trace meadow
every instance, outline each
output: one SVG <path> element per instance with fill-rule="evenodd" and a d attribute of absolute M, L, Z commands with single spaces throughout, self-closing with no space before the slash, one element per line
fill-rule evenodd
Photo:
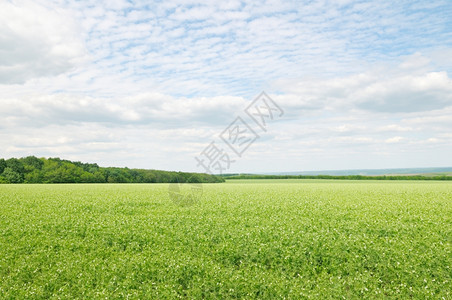
<path fill-rule="evenodd" d="M 78 184 L 44 185 L 38 184 L 0 185 L 0 299 L 135 298 L 203 298 L 316 299 L 409 298 L 452 299 L 452 182 L 414 181 L 253 180 L 234 180 L 216 184 L 203 184 L 203 195 L 191 206 L 176 205 L 168 195 L 168 184 Z"/>

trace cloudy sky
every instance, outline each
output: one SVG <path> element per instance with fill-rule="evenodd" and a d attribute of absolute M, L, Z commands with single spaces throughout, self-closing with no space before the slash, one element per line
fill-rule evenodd
<path fill-rule="evenodd" d="M 98 163 L 102 166 L 119 166 L 204 172 L 195 159 L 207 154 L 211 142 L 233 161 L 225 172 L 269 172 L 369 168 L 428 167 L 452 166 L 452 2 L 448 0 L 418 1 L 303 1 L 188 1 L 133 1 L 129 0 L 89 1 L 17 1 L 1 0 L 0 6 L 0 158 L 28 156 L 54 157 Z M 259 136 L 239 158 L 219 136 L 238 116 Z M 263 90 L 283 111 L 283 115 L 267 120 L 265 132 L 244 111 Z"/>

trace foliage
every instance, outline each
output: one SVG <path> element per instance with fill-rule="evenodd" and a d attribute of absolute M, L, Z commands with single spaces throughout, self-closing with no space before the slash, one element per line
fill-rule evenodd
<path fill-rule="evenodd" d="M 3 158 L 0 158 L 0 173 L 1 175 L 6 167 L 7 167 L 6 162 Z"/>
<path fill-rule="evenodd" d="M 21 173 L 24 171 L 24 167 L 22 163 L 19 159 L 13 158 L 9 158 L 11 159 L 6 160 L 6 166 L 12 169 L 16 172 Z"/>
<path fill-rule="evenodd" d="M 37 158 L 33 156 L 29 156 L 24 158 L 11 158 L 7 160 L 0 159 L 0 183 L 19 183 L 23 182 L 28 183 L 151 183 L 178 182 L 183 183 L 189 180 L 195 180 L 199 182 L 207 183 L 224 182 L 223 178 L 207 174 L 188 173 L 180 172 L 171 172 L 155 170 L 134 169 L 124 168 L 104 168 L 100 167 L 96 164 L 75 162 L 58 158 Z"/>
<path fill-rule="evenodd" d="M 221 184 L 205 185 L 202 199 L 190 207 L 176 206 L 168 197 L 168 184 L 138 185 L 119 184 L 29 185 L 0 185 L 0 203 L 2 210 L 0 221 L 0 299 L 166 299 L 170 298 L 203 299 L 431 299 L 452 299 L 452 182 L 329 181 L 321 180 L 237 180 Z"/>
<path fill-rule="evenodd" d="M 6 167 L 3 172 L 2 175 L 6 183 L 19 183 L 23 182 L 23 179 L 20 173 L 16 172 L 13 168 L 9 167 Z"/>

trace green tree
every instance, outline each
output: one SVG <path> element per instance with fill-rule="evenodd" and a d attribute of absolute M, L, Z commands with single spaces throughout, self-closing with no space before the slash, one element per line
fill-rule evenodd
<path fill-rule="evenodd" d="M 120 168 L 109 168 L 108 171 L 108 176 L 107 181 L 110 183 L 124 183 L 128 182 L 126 175 L 125 176 L 126 172 L 121 170 Z"/>
<path fill-rule="evenodd" d="M 7 160 L 6 161 L 6 166 L 10 168 L 14 171 L 22 175 L 25 173 L 25 170 L 23 165 L 21 161 L 15 158 L 11 158 Z"/>
<path fill-rule="evenodd" d="M 27 183 L 41 183 L 43 182 L 43 178 L 41 170 L 35 169 L 33 171 L 26 173 L 24 177 L 24 181 Z"/>
<path fill-rule="evenodd" d="M 197 174 L 181 172 L 172 172 L 156 170 L 133 169 L 125 168 L 104 168 L 100 167 L 96 164 L 88 164 L 55 158 L 37 158 L 33 156 L 29 156 L 21 159 L 12 158 L 7 160 L 0 159 L 0 183 L 15 182 L 40 183 L 68 183 L 91 182 L 103 183 L 107 182 L 118 183 L 116 182 L 137 183 L 161 183 L 176 182 L 183 183 L 189 180 L 192 182 L 221 182 L 225 180 L 219 177 L 207 174 Z M 6 168 L 9 168 L 5 174 L 3 174 Z"/>
<path fill-rule="evenodd" d="M 30 169 L 36 169 L 41 170 L 44 163 L 42 160 L 34 156 L 29 156 L 21 159 L 21 160 L 25 168 L 30 167 L 32 168 Z"/>
<path fill-rule="evenodd" d="M 192 176 L 188 178 L 187 182 L 190 183 L 201 183 L 202 179 L 201 181 L 200 175 L 199 177 L 197 174 L 196 174 L 192 175 Z"/>
<path fill-rule="evenodd" d="M 23 177 L 19 173 L 15 171 L 11 168 L 10 167 L 6 167 L 3 172 L 2 175 L 2 177 L 4 177 L 8 183 L 19 183 L 23 182 Z"/>
<path fill-rule="evenodd" d="M 6 162 L 2 157 L 0 160 L 0 174 L 3 173 L 4 169 L 7 167 Z"/>
<path fill-rule="evenodd" d="M 86 172 L 84 171 L 80 178 L 80 181 L 84 183 L 91 183 L 95 182 L 95 178 L 93 174 L 88 172 Z"/>
<path fill-rule="evenodd" d="M 143 170 L 143 176 L 142 174 L 143 182 L 148 183 L 154 183 L 158 180 L 157 179 L 155 175 L 152 171 L 147 170 Z"/>
<path fill-rule="evenodd" d="M 105 176 L 100 170 L 95 172 L 94 171 L 93 177 L 94 175 L 94 181 L 92 182 L 99 183 L 105 183 L 106 181 Z"/>

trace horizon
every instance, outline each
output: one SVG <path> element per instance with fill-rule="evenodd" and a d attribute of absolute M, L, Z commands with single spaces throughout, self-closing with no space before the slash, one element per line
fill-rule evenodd
<path fill-rule="evenodd" d="M 434 168 L 452 166 L 450 151 L 452 147 L 452 37 L 450 33 L 452 5 L 449 1 L 395 3 L 388 1 L 293 2 L 289 1 L 232 1 L 217 5 L 191 1 L 152 2 L 147 5 L 139 1 L 81 2 L 51 1 L 0 2 L 0 119 L 0 157 L 57 157 L 107 166 L 204 173 L 208 157 L 216 154 L 217 164 L 208 164 L 211 173 L 263 173 Z"/>

